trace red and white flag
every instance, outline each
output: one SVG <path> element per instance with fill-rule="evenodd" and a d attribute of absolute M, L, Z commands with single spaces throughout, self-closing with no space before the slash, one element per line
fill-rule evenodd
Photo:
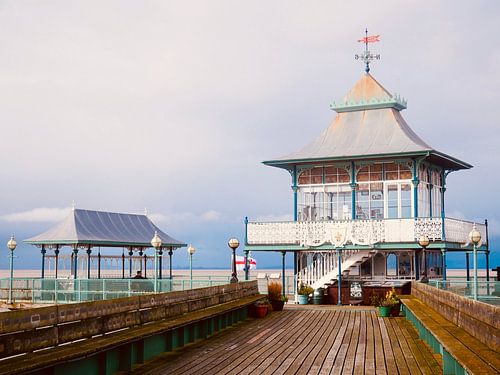
<path fill-rule="evenodd" d="M 380 40 L 380 35 L 371 35 L 373 36 L 369 36 L 363 37 L 364 38 L 358 40 L 358 42 L 366 43 L 370 43 L 379 42 Z"/>
<path fill-rule="evenodd" d="M 245 257 L 236 255 L 236 266 L 237 270 L 242 271 L 244 270 L 245 266 Z M 251 270 L 255 270 L 257 266 L 257 264 L 256 260 L 250 257 L 248 259 L 249 269 Z"/>

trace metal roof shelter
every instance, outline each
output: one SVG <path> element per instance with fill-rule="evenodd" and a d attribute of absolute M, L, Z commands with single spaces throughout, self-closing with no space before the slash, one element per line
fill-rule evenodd
<path fill-rule="evenodd" d="M 367 72 L 362 77 L 342 100 L 340 104 L 334 103 L 330 107 L 338 113 L 332 124 L 316 139 L 298 151 L 291 154 L 264 162 L 264 164 L 288 169 L 294 164 L 327 161 L 364 159 L 371 158 L 388 158 L 396 156 L 422 156 L 429 161 L 450 170 L 469 169 L 471 165 L 436 150 L 423 141 L 409 126 L 401 115 L 400 111 L 406 108 L 406 102 L 403 98 L 391 94 Z"/>
<path fill-rule="evenodd" d="M 65 220 L 41 234 L 23 241 L 23 242 L 41 247 L 42 257 L 42 279 L 44 275 L 45 255 L 47 249 L 54 249 L 56 258 L 56 278 L 57 276 L 57 257 L 62 246 L 70 246 L 73 250 L 73 257 L 77 259 L 78 249 L 86 249 L 89 258 L 93 247 L 119 247 L 128 248 L 131 257 L 134 250 L 138 250 L 141 256 L 145 249 L 152 247 L 151 240 L 156 232 L 162 240 L 162 245 L 157 254 L 162 255 L 164 249 L 168 249 L 170 257 L 170 271 L 171 269 L 171 257 L 174 249 L 187 246 L 186 244 L 170 236 L 157 227 L 146 215 L 107 212 L 78 209 L 73 209 Z M 74 276 L 76 279 L 76 260 L 74 260 Z M 90 279 L 90 260 L 88 265 L 88 276 Z M 100 276 L 100 262 L 99 264 L 99 278 Z"/>

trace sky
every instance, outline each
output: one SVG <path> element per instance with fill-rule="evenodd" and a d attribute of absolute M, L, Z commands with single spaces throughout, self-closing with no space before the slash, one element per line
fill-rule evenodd
<path fill-rule="evenodd" d="M 358 41 L 367 26 L 369 33 L 382 35 L 371 51 L 381 53 L 381 60 L 373 63 L 371 73 L 385 88 L 408 99 L 408 109 L 402 113 L 412 129 L 432 147 L 475 165 L 471 170 L 455 172 L 448 177 L 446 194 L 447 216 L 489 222 L 492 250 L 497 251 L 500 238 L 499 166 L 500 52 L 496 42 L 500 20 L 500 2 L 482 0 L 472 2 L 442 1 L 433 2 L 385 0 L 376 2 L 316 1 L 70 1 L 0 1 L 0 166 L 0 240 L 6 243 L 12 233 L 19 241 L 44 231 L 65 217 L 74 201 L 77 208 L 138 213 L 145 212 L 167 233 L 196 247 L 194 267 L 229 267 L 229 237 L 243 238 L 245 215 L 252 220 L 292 219 L 293 199 L 288 172 L 265 166 L 260 162 L 296 151 L 320 134 L 335 117 L 328 104 L 343 97 L 363 73 L 363 65 L 353 57 L 364 48 Z M 24 267 L 37 266 L 40 261 L 38 249 L 20 244 L 17 254 Z M 279 256 L 257 255 L 260 266 L 279 266 Z M 174 267 L 186 267 L 189 260 L 184 248 L 174 258 Z M 7 253 L 0 250 L 0 269 L 7 266 Z"/>

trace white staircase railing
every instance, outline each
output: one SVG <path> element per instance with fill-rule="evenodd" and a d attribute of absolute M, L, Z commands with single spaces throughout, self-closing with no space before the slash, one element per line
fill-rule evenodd
<path fill-rule="evenodd" d="M 333 279 L 338 279 L 338 254 L 334 251 L 329 251 L 327 252 L 303 252 L 300 256 L 301 267 L 298 273 L 298 285 L 303 284 L 309 285 L 315 288 L 321 287 L 328 283 Z M 343 274 L 349 270 L 356 262 L 360 261 L 365 257 L 370 256 L 370 250 L 354 250 L 343 250 L 341 253 L 341 262 L 342 260 L 341 271 Z"/>

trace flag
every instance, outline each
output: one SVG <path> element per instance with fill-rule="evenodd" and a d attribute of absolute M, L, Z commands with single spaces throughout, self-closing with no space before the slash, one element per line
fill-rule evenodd
<path fill-rule="evenodd" d="M 245 266 L 245 257 L 236 255 L 236 266 L 237 270 L 242 271 L 244 270 Z M 256 260 L 250 257 L 248 259 L 249 269 L 252 270 L 256 269 L 257 264 Z"/>
<path fill-rule="evenodd" d="M 358 40 L 358 42 L 367 43 L 371 43 L 378 42 L 380 41 L 379 37 L 381 36 L 379 35 L 374 35 L 370 36 L 364 37 L 363 38 Z"/>

